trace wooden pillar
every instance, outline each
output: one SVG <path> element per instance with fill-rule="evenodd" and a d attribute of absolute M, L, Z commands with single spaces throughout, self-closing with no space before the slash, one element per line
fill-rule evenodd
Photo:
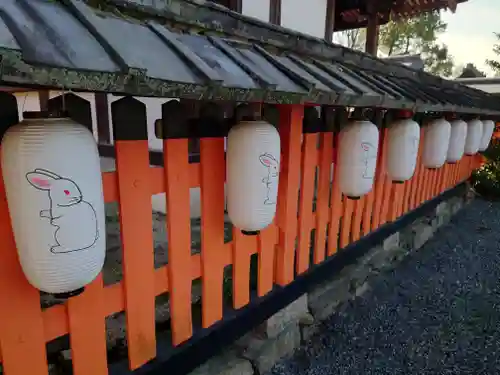
<path fill-rule="evenodd" d="M 270 0 L 270 9 L 269 22 L 273 24 L 280 25 L 281 23 L 281 0 Z"/>
<path fill-rule="evenodd" d="M 325 23 L 325 36 L 324 38 L 327 42 L 332 43 L 335 24 L 335 16 L 336 0 L 327 0 L 326 16 Z"/>
<path fill-rule="evenodd" d="M 99 143 L 105 144 L 109 144 L 111 142 L 109 114 L 108 110 L 109 106 L 108 97 L 106 93 L 95 93 L 95 106 L 97 122 L 97 127 Z"/>
<path fill-rule="evenodd" d="M 241 13 L 242 13 L 242 0 L 231 0 L 230 5 L 230 9 L 236 12 Z"/>
<path fill-rule="evenodd" d="M 367 30 L 366 37 L 365 52 L 376 56 L 378 48 L 378 32 L 379 32 L 377 11 L 370 11 L 369 14 Z"/>
<path fill-rule="evenodd" d="M 39 98 L 40 110 L 42 111 L 46 111 L 48 110 L 49 94 L 49 90 L 42 90 L 38 92 Z"/>

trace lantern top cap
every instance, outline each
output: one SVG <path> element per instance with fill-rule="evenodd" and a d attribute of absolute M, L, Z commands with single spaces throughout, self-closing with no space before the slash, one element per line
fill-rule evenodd
<path fill-rule="evenodd" d="M 25 111 L 27 112 L 23 112 L 23 118 L 26 119 L 66 119 L 70 117 L 68 113 L 64 111 Z"/>

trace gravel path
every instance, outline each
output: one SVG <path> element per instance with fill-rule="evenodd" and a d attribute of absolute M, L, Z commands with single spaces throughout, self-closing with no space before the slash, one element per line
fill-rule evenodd
<path fill-rule="evenodd" d="M 372 285 L 373 289 L 355 301 L 340 314 L 336 314 L 326 321 L 320 335 L 314 338 L 293 357 L 278 364 L 271 371 L 272 375 L 393 374 L 500 374 L 500 202 L 492 203 L 477 199 L 455 216 L 454 220 L 446 226 L 420 250 L 410 255 L 394 270 L 378 277 Z"/>

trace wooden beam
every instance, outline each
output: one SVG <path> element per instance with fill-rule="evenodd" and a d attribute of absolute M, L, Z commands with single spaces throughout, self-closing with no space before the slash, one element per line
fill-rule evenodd
<path fill-rule="evenodd" d="M 231 10 L 232 10 L 241 14 L 242 12 L 242 1 L 244 0 L 231 0 L 230 2 L 230 6 Z"/>
<path fill-rule="evenodd" d="M 370 2 L 367 9 L 368 17 L 368 21 L 366 37 L 365 52 L 373 55 L 377 57 L 378 43 L 378 35 L 379 31 L 378 22 L 378 12 Z"/>
<path fill-rule="evenodd" d="M 273 24 L 280 25 L 281 23 L 281 1 L 283 0 L 270 0 L 270 17 L 269 22 Z"/>
<path fill-rule="evenodd" d="M 333 34 L 335 23 L 335 16 L 336 0 L 327 0 L 326 10 L 325 29 L 325 37 L 324 37 L 327 42 L 331 43 L 333 39 Z"/>
<path fill-rule="evenodd" d="M 98 139 L 100 144 L 109 144 L 111 140 L 110 133 L 110 126 L 109 115 L 108 108 L 109 110 L 108 95 L 105 93 L 95 93 L 95 105 L 97 124 Z"/>
<path fill-rule="evenodd" d="M 38 91 L 39 99 L 40 110 L 43 111 L 47 111 L 48 109 L 49 94 L 49 90 L 40 90 L 42 91 Z"/>

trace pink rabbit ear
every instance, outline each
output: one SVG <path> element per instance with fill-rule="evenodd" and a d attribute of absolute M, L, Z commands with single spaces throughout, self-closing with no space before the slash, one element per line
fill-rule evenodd
<path fill-rule="evenodd" d="M 42 174 L 34 173 L 27 173 L 26 177 L 29 183 L 36 188 L 40 190 L 49 190 L 52 185 L 52 179 L 51 179 L 46 176 Z"/>

